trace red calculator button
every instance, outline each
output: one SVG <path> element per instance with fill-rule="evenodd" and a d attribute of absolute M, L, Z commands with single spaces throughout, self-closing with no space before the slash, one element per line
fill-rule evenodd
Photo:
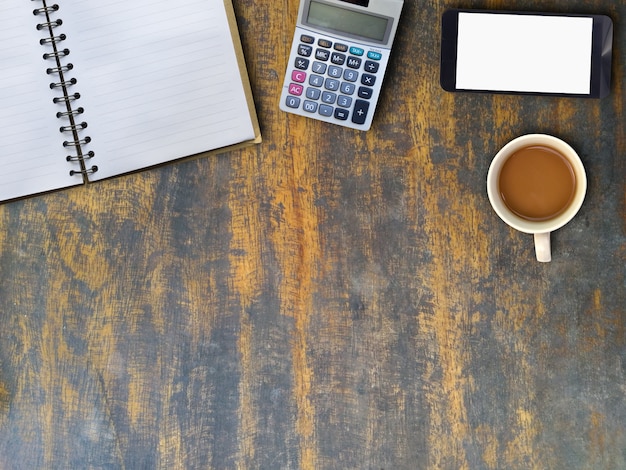
<path fill-rule="evenodd" d="M 299 83 L 304 83 L 306 79 L 307 75 L 306 73 L 298 70 L 293 70 L 291 76 L 293 81 Z"/>
<path fill-rule="evenodd" d="M 298 96 L 302 95 L 303 91 L 303 86 L 296 84 L 292 83 L 289 87 L 289 93 L 292 95 Z"/>

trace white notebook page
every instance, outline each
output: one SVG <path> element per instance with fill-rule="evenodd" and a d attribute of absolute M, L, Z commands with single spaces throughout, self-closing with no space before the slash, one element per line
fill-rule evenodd
<path fill-rule="evenodd" d="M 71 60 L 78 83 L 75 88 L 82 95 L 78 104 L 86 109 L 83 118 L 89 125 L 85 133 L 93 139 L 84 151 L 94 150 L 96 156 L 89 162 L 100 169 L 89 179 L 98 180 L 190 155 L 253 139 L 255 135 L 232 41 L 223 0 L 117 0 L 102 2 L 79 0 L 57 0 L 60 7 L 58 14 L 63 20 Z"/>
<path fill-rule="evenodd" d="M 46 32 L 37 30 L 35 25 L 46 20 L 41 16 L 33 16 L 33 10 L 40 2 L 4 2 L 1 10 L 3 19 L 0 31 L 0 61 L 3 71 L 0 86 L 0 201 L 16 198 L 82 183 L 82 178 L 68 176 L 73 166 L 66 161 L 68 151 L 61 146 L 66 137 L 58 131 L 61 123 L 55 116 L 60 107 L 52 103 L 52 98 L 60 94 L 50 89 L 49 84 L 56 79 L 46 74 L 46 68 L 53 66 L 52 61 L 43 59 L 42 54 L 52 49 L 39 45 L 39 40 L 46 36 Z"/>

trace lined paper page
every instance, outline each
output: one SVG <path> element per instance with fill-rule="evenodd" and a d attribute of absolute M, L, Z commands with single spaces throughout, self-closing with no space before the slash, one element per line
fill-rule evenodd
<path fill-rule="evenodd" d="M 223 0 L 116 0 L 105 2 L 87 2 L 83 0 L 63 0 L 58 2 L 68 37 L 67 41 L 79 83 L 77 89 L 81 94 L 80 105 L 85 108 L 84 119 L 89 123 L 88 134 L 93 140 L 85 150 L 93 150 L 97 156 L 91 161 L 100 168 L 91 180 L 101 179 L 190 155 L 255 138 L 232 41 Z"/>
<path fill-rule="evenodd" d="M 0 100 L 2 111 L 0 115 L 0 201 L 16 198 L 82 183 L 82 178 L 68 176 L 72 165 L 66 162 L 66 152 L 62 145 L 65 138 L 59 131 L 60 123 L 55 115 L 59 107 L 51 102 L 55 94 L 48 85 L 54 80 L 44 72 L 52 65 L 43 59 L 41 55 L 49 50 L 38 42 L 46 33 L 36 29 L 37 22 L 43 21 L 43 17 L 33 16 L 34 2 L 4 2 L 1 10 L 3 19 L 0 31 L 0 61 L 3 71 L 0 81 Z"/>

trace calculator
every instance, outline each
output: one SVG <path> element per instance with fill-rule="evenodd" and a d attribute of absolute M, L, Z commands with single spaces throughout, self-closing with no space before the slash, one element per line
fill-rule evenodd
<path fill-rule="evenodd" d="M 404 0 L 301 0 L 295 31 L 281 95 L 280 110 L 287 112 L 363 131 L 369 130 L 379 96 Z"/>

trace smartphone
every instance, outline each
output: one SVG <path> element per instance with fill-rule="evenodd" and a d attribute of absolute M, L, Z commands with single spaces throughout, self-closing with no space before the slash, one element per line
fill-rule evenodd
<path fill-rule="evenodd" d="M 301 0 L 287 68 L 284 78 L 279 107 L 283 111 L 359 130 L 369 130 L 378 100 L 404 0 Z"/>
<path fill-rule="evenodd" d="M 483 92 L 597 98 L 602 98 L 610 92 L 613 24 L 609 16 L 573 14 L 454 9 L 444 12 L 442 19 L 442 28 L 440 82 L 444 90 L 455 92 Z"/>

